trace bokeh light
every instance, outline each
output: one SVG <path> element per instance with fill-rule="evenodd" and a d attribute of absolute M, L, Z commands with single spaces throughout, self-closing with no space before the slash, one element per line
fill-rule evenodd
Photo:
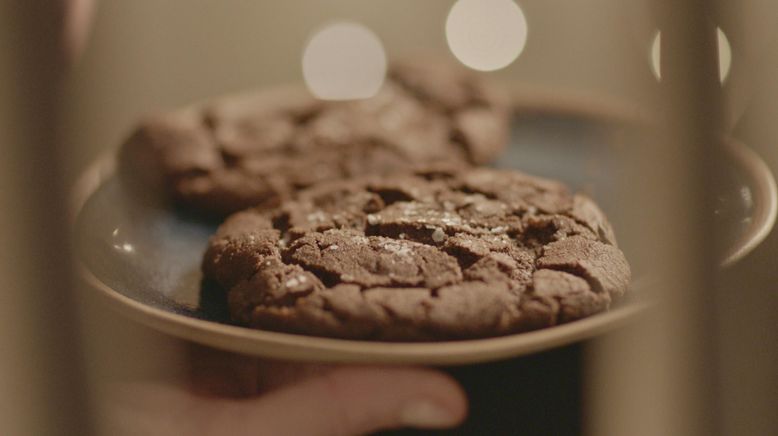
<path fill-rule="evenodd" d="M 717 42 L 719 65 L 719 78 L 722 83 L 727 79 L 731 66 L 732 59 L 731 47 L 728 38 L 721 28 L 717 28 Z M 651 60 L 651 68 L 653 73 L 657 80 L 661 80 L 661 31 L 657 31 L 654 36 L 652 41 L 650 54 Z"/>
<path fill-rule="evenodd" d="M 303 53 L 302 66 L 305 83 L 313 94 L 321 99 L 334 100 L 343 100 L 369 98 L 377 93 L 384 80 L 387 64 L 385 52 L 381 41 L 371 30 L 360 24 L 349 22 L 339 22 L 327 26 L 315 33 L 309 41 Z"/>
<path fill-rule="evenodd" d="M 524 49 L 528 31 L 526 19 L 520 7 L 513 0 L 458 0 L 452 7 L 447 18 L 445 32 L 449 47 L 458 60 L 470 68 L 482 71 L 491 71 L 504 68 L 514 62 Z"/>

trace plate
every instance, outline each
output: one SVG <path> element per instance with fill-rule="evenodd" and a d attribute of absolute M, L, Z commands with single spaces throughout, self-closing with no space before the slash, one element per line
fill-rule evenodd
<path fill-rule="evenodd" d="M 80 276 L 96 296 L 136 321 L 171 335 L 221 349 L 265 357 L 299 361 L 453 365 L 491 361 L 539 351 L 592 337 L 622 325 L 644 311 L 650 304 L 640 299 L 641 290 L 648 286 L 644 276 L 637 270 L 630 297 L 607 312 L 574 322 L 537 331 L 485 339 L 423 343 L 391 343 L 333 339 L 255 330 L 229 324 L 226 304 L 215 290 L 200 287 L 199 259 L 217 223 L 206 222 L 171 208 L 138 203 L 129 196 L 115 174 L 113 157 L 109 156 L 95 163 L 83 176 L 74 192 L 73 224 Z M 594 197 L 603 208 L 619 234 L 618 187 L 625 176 L 617 170 L 615 149 L 632 127 L 617 117 L 607 117 L 601 108 L 591 113 L 577 105 L 574 110 L 558 107 L 521 108 L 514 117 L 512 140 L 508 152 L 495 164 L 562 180 Z M 769 169 L 759 157 L 742 144 L 731 140 L 726 145 L 734 170 L 716 212 L 730 230 L 731 248 L 723 262 L 731 265 L 760 243 L 773 227 L 777 205 L 775 183 Z M 632 248 L 627 240 L 619 240 L 628 257 Z"/>

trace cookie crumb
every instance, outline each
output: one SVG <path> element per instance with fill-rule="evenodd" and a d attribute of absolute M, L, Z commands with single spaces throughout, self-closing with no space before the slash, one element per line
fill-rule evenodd
<path fill-rule="evenodd" d="M 447 237 L 447 236 L 443 230 L 439 228 L 436 228 L 433 232 L 431 236 L 433 241 L 437 243 L 443 242 Z"/>
<path fill-rule="evenodd" d="M 326 218 L 323 212 L 319 211 L 315 212 L 307 215 L 307 220 L 310 222 L 324 222 Z"/>
<path fill-rule="evenodd" d="M 398 242 L 393 241 L 391 242 L 387 242 L 383 244 L 383 248 L 390 252 L 391 252 L 399 256 L 407 256 L 411 254 L 411 249 L 405 244 Z"/>

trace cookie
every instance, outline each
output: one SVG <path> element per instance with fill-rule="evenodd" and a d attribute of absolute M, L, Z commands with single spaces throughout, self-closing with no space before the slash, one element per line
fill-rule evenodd
<path fill-rule="evenodd" d="M 372 98 L 356 101 L 326 102 L 315 99 L 304 89 L 291 87 L 268 90 L 252 95 L 226 98 L 172 113 L 155 116 L 144 121 L 124 144 L 120 154 L 120 167 L 125 179 L 138 181 L 146 192 L 162 189 L 178 204 L 216 217 L 249 207 L 271 208 L 292 197 L 297 191 L 321 182 L 371 174 L 389 174 L 411 170 L 415 165 L 433 162 L 457 165 L 487 163 L 501 151 L 508 139 L 508 110 L 503 94 L 481 81 L 475 73 L 454 65 L 433 63 L 396 63 L 390 69 L 382 89 Z"/>
<path fill-rule="evenodd" d="M 273 211 L 253 209 L 237 213 L 226 220 L 211 239 L 202 263 L 203 275 L 226 292 L 233 321 L 254 328 L 328 337 L 392 341 L 424 341 L 490 337 L 537 329 L 576 320 L 605 310 L 626 292 L 631 270 L 616 242 L 611 227 L 601 211 L 588 197 L 571 194 L 563 184 L 513 171 L 473 167 L 463 171 L 430 171 L 387 178 L 376 177 L 326 183 L 310 188 Z"/>

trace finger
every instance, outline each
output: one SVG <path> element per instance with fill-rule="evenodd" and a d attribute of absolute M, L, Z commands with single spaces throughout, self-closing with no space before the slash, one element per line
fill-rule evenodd
<path fill-rule="evenodd" d="M 64 49 L 67 59 L 72 61 L 77 59 L 83 51 L 90 31 L 92 18 L 94 11 L 94 0 L 63 0 L 65 9 L 64 26 Z"/>
<path fill-rule="evenodd" d="M 139 435 L 152 436 L 195 435 L 200 434 L 194 421 L 198 414 L 197 407 L 203 402 L 203 398 L 193 394 L 189 391 L 172 385 L 149 382 L 115 382 L 97 385 L 96 399 L 93 403 L 95 420 L 96 434 L 102 435 L 123 436 Z"/>
<path fill-rule="evenodd" d="M 235 398 L 241 398 L 255 395 L 259 392 L 258 359 L 254 357 L 215 349 L 189 342 L 186 346 L 187 380 L 189 388 L 195 393 L 202 395 L 206 395 Z"/>
<path fill-rule="evenodd" d="M 454 426 L 461 422 L 466 414 L 466 399 L 462 390 L 450 377 L 432 370 L 409 368 L 379 367 L 353 367 L 335 369 L 323 375 L 310 378 L 302 382 L 279 389 L 257 399 L 237 401 L 209 399 L 197 410 L 201 410 L 199 428 L 211 432 L 206 434 L 261 435 L 298 434 L 322 436 L 358 435 L 384 429 L 404 427 L 439 428 Z"/>
<path fill-rule="evenodd" d="M 339 368 L 343 368 L 343 365 L 327 364 L 319 364 L 292 362 L 266 359 L 258 360 L 258 391 L 262 393 L 266 393 L 295 383 L 299 383 L 314 377 L 323 376 L 332 371 Z"/>
<path fill-rule="evenodd" d="M 193 343 L 186 343 L 186 381 L 190 390 L 201 395 L 234 398 L 244 398 L 271 391 L 292 383 L 296 383 L 309 378 L 322 375 L 337 367 L 333 365 L 300 363 L 263 359 L 255 357 L 216 349 Z"/>

